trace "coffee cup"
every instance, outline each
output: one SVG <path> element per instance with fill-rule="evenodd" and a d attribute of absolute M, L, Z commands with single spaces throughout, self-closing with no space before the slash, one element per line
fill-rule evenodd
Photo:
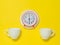
<path fill-rule="evenodd" d="M 20 33 L 20 29 L 18 28 L 10 28 L 5 30 L 5 34 L 9 37 L 13 39 L 17 39 L 19 37 Z"/>
<path fill-rule="evenodd" d="M 41 28 L 40 31 L 40 35 L 42 39 L 46 40 L 53 36 L 54 36 L 55 32 L 52 30 L 48 28 Z"/>

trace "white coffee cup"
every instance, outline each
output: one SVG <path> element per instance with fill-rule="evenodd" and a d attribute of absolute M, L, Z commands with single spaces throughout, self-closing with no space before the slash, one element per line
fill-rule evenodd
<path fill-rule="evenodd" d="M 20 29 L 18 28 L 8 28 L 10 29 L 6 29 L 5 32 L 6 35 L 13 39 L 17 39 L 19 37 L 20 33 Z"/>
<path fill-rule="evenodd" d="M 53 36 L 54 36 L 55 32 L 52 30 L 48 28 L 41 28 L 40 31 L 40 35 L 42 39 L 46 40 Z"/>

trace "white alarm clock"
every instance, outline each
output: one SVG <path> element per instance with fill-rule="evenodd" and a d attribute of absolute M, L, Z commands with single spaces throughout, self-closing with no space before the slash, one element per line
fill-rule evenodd
<path fill-rule="evenodd" d="M 23 11 L 20 17 L 20 21 L 23 26 L 28 29 L 32 29 L 33 28 L 37 25 L 38 21 L 38 16 L 36 12 L 31 10 L 26 10 L 24 11 Z"/>

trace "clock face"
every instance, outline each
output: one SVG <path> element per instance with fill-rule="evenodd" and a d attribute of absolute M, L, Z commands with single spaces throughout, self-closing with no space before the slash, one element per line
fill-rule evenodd
<path fill-rule="evenodd" d="M 35 19 L 33 15 L 28 13 L 26 14 L 25 14 L 23 18 L 25 23 L 27 23 L 29 25 L 33 23 Z"/>
<path fill-rule="evenodd" d="M 22 25 L 23 23 L 23 26 L 32 27 L 36 25 L 38 19 L 37 15 L 34 11 L 30 10 L 26 10 L 28 11 L 24 11 L 21 16 L 20 18 L 21 20 Z"/>

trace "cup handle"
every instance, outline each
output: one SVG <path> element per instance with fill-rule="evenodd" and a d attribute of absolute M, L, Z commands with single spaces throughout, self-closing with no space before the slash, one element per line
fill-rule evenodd
<path fill-rule="evenodd" d="M 52 29 L 51 37 L 55 35 L 55 33 Z"/>
<path fill-rule="evenodd" d="M 8 31 L 8 29 L 5 29 L 4 31 L 4 35 L 5 33 L 8 37 L 9 36 Z"/>

